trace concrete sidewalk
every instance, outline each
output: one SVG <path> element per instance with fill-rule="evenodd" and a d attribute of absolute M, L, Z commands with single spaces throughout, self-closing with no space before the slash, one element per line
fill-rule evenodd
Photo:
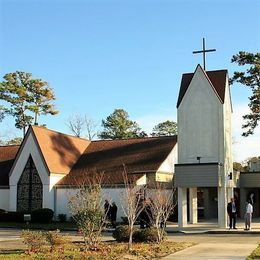
<path fill-rule="evenodd" d="M 244 219 L 238 219 L 237 224 L 237 228 L 236 230 L 225 228 L 227 229 L 219 229 L 217 225 L 217 220 L 214 219 L 210 221 L 202 221 L 196 224 L 189 224 L 184 228 L 179 228 L 176 223 L 170 223 L 167 227 L 167 231 L 169 235 L 169 239 L 178 242 L 184 241 L 198 243 L 196 245 L 163 258 L 164 260 L 177 259 L 182 260 L 187 259 L 192 260 L 205 259 L 246 259 L 257 246 L 260 242 L 260 219 L 254 219 L 251 231 L 244 231 Z"/>
<path fill-rule="evenodd" d="M 250 255 L 252 251 L 256 248 L 257 244 L 251 244 L 247 245 L 239 244 L 241 245 L 229 243 L 218 243 L 217 245 L 213 245 L 210 243 L 206 243 L 204 244 L 199 244 L 195 246 L 189 248 L 163 258 L 165 260 L 177 259 L 181 260 L 185 260 L 190 259 L 188 260 L 207 259 L 226 259 L 224 260 L 233 259 L 239 259 L 244 260 Z"/>
<path fill-rule="evenodd" d="M 189 224 L 185 227 L 181 228 L 178 227 L 177 223 L 173 223 L 169 222 L 167 225 L 166 231 L 169 233 L 177 233 L 194 234 L 198 233 L 219 234 L 233 234 L 231 233 L 238 234 L 259 234 L 260 236 L 260 218 L 255 218 L 257 219 L 253 219 L 252 225 L 252 229 L 249 231 L 245 231 L 244 228 L 245 228 L 244 219 L 238 219 L 237 221 L 236 230 L 233 229 L 229 230 L 229 228 L 223 229 L 219 229 L 217 223 L 217 219 L 214 219 L 205 221 L 201 221 L 195 224 Z"/>
<path fill-rule="evenodd" d="M 252 235 L 246 234 L 243 236 L 236 234 L 225 235 L 223 234 L 194 234 L 190 235 L 184 234 L 171 234 L 169 237 L 170 240 L 178 242 L 184 241 L 197 243 L 197 245 L 191 247 L 181 251 L 175 253 L 163 258 L 164 260 L 177 259 L 206 259 L 246 259 L 257 246 L 260 242 L 260 235 Z"/>

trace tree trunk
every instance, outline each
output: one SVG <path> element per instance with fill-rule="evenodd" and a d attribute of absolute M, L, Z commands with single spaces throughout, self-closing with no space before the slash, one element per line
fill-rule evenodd
<path fill-rule="evenodd" d="M 128 250 L 131 251 L 132 249 L 132 242 L 133 232 L 133 228 L 134 227 L 130 226 L 130 232 L 129 237 Z"/>
<path fill-rule="evenodd" d="M 39 113 L 35 112 L 35 119 L 34 117 L 35 121 L 34 119 L 34 125 L 38 125 L 38 114 Z"/>
<path fill-rule="evenodd" d="M 25 137 L 26 131 L 25 126 L 23 126 L 23 137 Z"/>

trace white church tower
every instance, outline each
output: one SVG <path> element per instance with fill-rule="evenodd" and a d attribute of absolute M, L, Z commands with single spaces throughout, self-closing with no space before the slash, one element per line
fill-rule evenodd
<path fill-rule="evenodd" d="M 178 189 L 178 216 L 179 226 L 182 227 L 187 224 L 187 214 L 188 210 L 190 223 L 197 223 L 197 188 L 216 188 L 217 200 L 218 227 L 225 228 L 227 224 L 227 213 L 226 211 L 227 203 L 232 195 L 234 185 L 233 180 L 232 142 L 231 129 L 231 119 L 232 109 L 230 92 L 228 80 L 227 70 L 205 71 L 199 64 L 194 73 L 183 74 L 180 89 L 177 105 L 178 141 L 178 163 L 175 167 L 175 184 Z M 189 204 L 189 209 L 186 208 Z"/>

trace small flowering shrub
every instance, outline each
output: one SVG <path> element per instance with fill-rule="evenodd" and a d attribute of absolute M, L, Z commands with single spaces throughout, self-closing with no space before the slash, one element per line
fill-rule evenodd
<path fill-rule="evenodd" d="M 101 240 L 101 232 L 105 225 L 106 216 L 104 212 L 103 204 L 102 199 L 102 189 L 101 185 L 97 183 L 93 183 L 86 186 L 82 186 L 76 194 L 70 198 L 68 206 L 75 222 L 77 225 L 80 232 L 83 236 L 84 241 L 85 245 L 85 250 L 88 250 L 90 248 L 96 249 L 99 244 Z"/>
<path fill-rule="evenodd" d="M 23 239 L 23 243 L 27 245 L 29 253 L 34 252 L 39 252 L 42 247 L 43 246 L 47 244 L 46 241 L 46 239 L 44 233 L 40 231 L 37 231 L 23 230 L 21 234 L 21 238 Z"/>
<path fill-rule="evenodd" d="M 50 247 L 50 251 L 52 252 L 55 248 L 59 248 L 62 251 L 64 251 L 64 246 L 69 242 L 68 239 L 61 235 L 59 230 L 55 230 L 57 231 L 49 231 L 44 233 L 45 238 L 47 243 L 48 243 Z"/>

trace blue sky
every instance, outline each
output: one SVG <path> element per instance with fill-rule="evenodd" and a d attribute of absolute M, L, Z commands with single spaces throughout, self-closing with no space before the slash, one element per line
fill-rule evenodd
<path fill-rule="evenodd" d="M 43 1 L 21 0 L 0 0 L 0 76 L 18 70 L 30 72 L 36 77 L 46 80 L 54 90 L 57 98 L 55 103 L 60 114 L 54 117 L 40 117 L 40 123 L 46 123 L 49 128 L 68 133 L 68 129 L 65 123 L 70 114 L 86 114 L 99 123 L 117 108 L 123 108 L 128 111 L 130 118 L 137 121 L 143 129 L 149 132 L 154 125 L 167 119 L 176 120 L 176 105 L 181 77 L 183 72 L 193 72 L 197 64 L 202 62 L 202 55 L 193 55 L 192 51 L 201 49 L 202 37 L 206 38 L 207 48 L 216 48 L 218 52 L 207 54 L 207 70 L 228 69 L 230 76 L 237 66 L 230 63 L 231 56 L 241 50 L 256 52 L 260 50 L 260 2 L 256 0 L 216 1 L 199 0 L 195 1 L 145 0 L 102 0 L 83 1 L 75 0 L 47 0 Z M 236 139 L 245 142 L 240 136 L 241 114 L 246 110 L 247 98 L 250 93 L 246 88 L 232 85 L 232 95 L 235 118 L 234 126 Z M 11 130 L 13 123 L 9 118 L 0 124 L 2 135 L 8 132 L 19 136 L 17 131 Z M 245 141 L 254 143 L 260 140 L 257 133 Z M 236 152 L 239 160 L 252 155 Z M 252 152 L 251 148 L 247 151 Z"/>

